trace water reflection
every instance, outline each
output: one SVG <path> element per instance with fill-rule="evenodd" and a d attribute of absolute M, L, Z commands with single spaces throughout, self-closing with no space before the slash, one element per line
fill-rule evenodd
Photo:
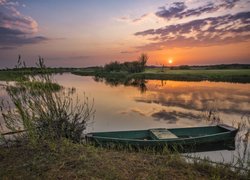
<path fill-rule="evenodd" d="M 203 157 L 208 155 L 210 159 L 218 161 L 230 161 L 237 157 L 241 157 L 246 161 L 250 158 L 249 153 L 249 136 L 250 121 L 249 117 L 250 111 L 250 84 L 241 84 L 213 82 L 204 81 L 200 82 L 188 82 L 148 80 L 139 79 L 120 82 L 109 79 L 104 79 L 78 76 L 70 74 L 65 74 L 61 75 L 56 75 L 55 78 L 62 86 L 70 88 L 74 87 L 74 89 L 81 99 L 86 95 L 91 99 L 94 98 L 95 102 L 94 105 L 96 110 L 94 123 L 88 128 L 88 132 L 93 131 L 113 131 L 139 129 L 184 127 L 208 125 L 212 124 L 223 123 L 236 127 L 240 127 L 240 132 L 237 136 L 236 147 L 236 151 L 225 151 L 209 152 L 194 154 Z M 6 94 L 0 91 L 0 96 L 6 98 Z"/>
<path fill-rule="evenodd" d="M 121 112 L 124 115 L 130 114 L 134 116 L 136 114 L 145 117 L 152 117 L 152 120 L 158 122 L 165 122 L 169 128 L 169 126 L 175 127 L 180 126 L 198 126 L 204 124 L 217 124 L 224 123 L 239 128 L 239 132 L 236 138 L 236 149 L 233 154 L 226 151 L 218 151 L 218 154 L 209 152 L 205 153 L 195 153 L 195 155 L 203 156 L 208 156 L 213 160 L 225 161 L 225 159 L 239 165 L 239 163 L 246 163 L 250 159 L 249 142 L 250 121 L 249 117 L 250 111 L 250 84 L 214 82 L 203 81 L 201 82 L 189 82 L 148 80 L 143 82 L 143 87 L 146 91 L 142 94 L 136 93 L 131 97 L 134 102 L 136 102 L 137 106 Z M 116 87 L 132 86 L 133 83 L 116 82 Z M 109 80 L 103 80 L 107 85 L 112 85 Z M 135 83 L 134 87 L 140 89 L 138 85 L 140 83 Z M 150 111 L 148 107 L 151 107 Z"/>
<path fill-rule="evenodd" d="M 194 114 L 190 112 L 182 112 L 172 111 L 168 112 L 165 110 L 161 110 L 161 111 L 153 113 L 152 116 L 153 117 L 157 119 L 157 120 L 161 120 L 161 119 L 165 120 L 169 123 L 177 123 L 175 122 L 179 120 L 179 118 L 186 118 L 192 120 L 200 121 L 203 117 L 203 116 L 198 114 Z"/>
<path fill-rule="evenodd" d="M 149 81 L 147 85 L 148 92 L 147 96 L 135 97 L 135 101 L 139 102 L 160 104 L 160 105 L 168 107 L 172 106 L 181 108 L 189 110 L 204 111 L 208 110 L 215 107 L 219 109 L 217 111 L 229 114 L 237 114 L 241 115 L 249 113 L 250 101 L 250 96 L 249 85 L 243 84 L 220 83 L 208 82 L 186 82 L 166 81 L 164 84 L 160 81 Z"/>
<path fill-rule="evenodd" d="M 96 76 L 92 79 L 97 82 L 103 82 L 108 85 L 112 87 L 116 87 L 122 85 L 126 86 L 130 86 L 137 87 L 138 89 L 141 93 L 145 93 L 147 91 L 147 87 L 146 85 L 147 81 L 145 79 L 137 78 L 124 78 L 108 77 L 104 77 L 106 78 Z"/>
<path fill-rule="evenodd" d="M 172 106 L 178 107 L 190 110 L 203 111 L 208 111 L 215 108 L 215 107 L 219 107 L 218 111 L 229 114 L 236 114 L 243 115 L 249 113 L 250 101 L 250 97 L 249 84 L 243 84 L 215 82 L 204 81 L 200 82 L 188 82 L 157 80 L 134 79 L 118 78 L 109 77 L 105 78 L 94 77 L 95 82 L 103 82 L 108 85 L 112 87 L 122 86 L 130 86 L 137 87 L 141 93 L 146 93 L 146 91 L 149 91 L 146 96 L 135 97 L 135 101 L 139 102 L 150 103 L 156 103 L 167 107 Z"/>

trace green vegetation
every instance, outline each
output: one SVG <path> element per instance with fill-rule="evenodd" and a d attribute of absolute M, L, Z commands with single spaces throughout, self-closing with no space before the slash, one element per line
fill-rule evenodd
<path fill-rule="evenodd" d="M 4 69 L 0 70 L 0 81 L 17 81 L 25 79 L 28 75 L 33 76 L 38 75 L 42 73 L 47 73 L 49 74 L 70 72 L 77 75 L 88 76 L 94 76 L 100 78 L 104 78 L 109 80 L 121 82 L 125 82 L 131 79 L 142 79 L 167 80 L 190 81 L 198 81 L 207 80 L 212 81 L 231 82 L 250 83 L 250 65 L 246 64 L 227 64 L 204 66 L 190 66 L 186 65 L 169 67 L 153 67 L 155 66 L 147 67 L 146 65 L 148 58 L 147 54 L 142 54 L 138 59 L 138 61 L 120 63 L 116 61 L 105 65 L 104 67 L 71 68 L 52 68 L 46 67 L 46 72 L 41 72 L 40 68 L 34 67 L 25 67 L 27 66 L 20 67 L 22 63 L 21 63 L 13 69 Z M 20 62 L 20 56 L 19 59 Z"/>
<path fill-rule="evenodd" d="M 49 83 L 37 81 L 24 81 L 22 82 L 18 82 L 19 85 L 20 85 L 19 83 L 21 83 L 21 85 L 27 87 L 25 88 L 30 88 L 34 90 L 45 89 L 53 91 L 56 91 L 54 92 L 61 90 L 62 88 L 63 87 L 59 85 L 59 84 L 51 82 Z"/>
<path fill-rule="evenodd" d="M 21 60 L 21 56 L 19 54 L 17 64 L 14 69 L 0 69 L 0 81 L 21 81 L 26 80 L 29 78 L 26 76 L 33 76 L 41 74 L 47 74 L 58 73 L 71 72 L 77 69 L 75 68 L 53 68 L 45 67 L 42 69 L 38 66 L 41 66 L 38 64 L 37 63 L 38 67 L 27 67 L 24 61 Z M 43 61 L 43 60 L 40 56 L 39 59 Z"/>
<path fill-rule="evenodd" d="M 4 147 L 0 147 L 0 179 L 34 179 L 38 178 L 47 179 L 71 179 L 75 178 L 84 179 L 248 179 L 250 174 L 240 172 L 239 170 L 233 171 L 226 165 L 212 165 L 206 161 L 195 161 L 192 163 L 187 163 L 184 158 L 177 154 L 171 154 L 167 152 L 161 153 L 140 151 L 142 152 L 135 152 L 123 150 L 119 151 L 117 150 L 97 148 L 88 145 L 78 144 L 74 144 L 67 140 L 63 140 L 56 142 L 42 142 L 39 146 L 33 147 L 24 145 L 20 146 Z"/>
<path fill-rule="evenodd" d="M 22 74 L 20 72 L 10 71 L 0 71 L 0 81 L 19 81 L 20 79 L 21 76 L 22 78 Z"/>
<path fill-rule="evenodd" d="M 202 70 L 203 69 L 207 70 L 211 69 L 209 70 L 216 69 L 214 70 L 219 69 L 250 69 L 250 64 L 219 64 L 215 65 L 206 65 L 200 66 L 196 65 L 192 66 L 187 65 L 175 66 L 169 67 L 172 69 L 178 70 L 179 69 L 198 69 Z"/>
<path fill-rule="evenodd" d="M 160 80 L 167 80 L 190 81 L 201 81 L 205 80 L 214 81 L 235 82 L 248 83 L 250 82 L 250 65 L 238 65 L 240 64 L 224 65 L 198 66 L 191 66 L 185 65 L 173 67 L 145 67 L 148 60 L 148 56 L 146 54 L 142 54 L 137 61 L 120 63 L 116 61 L 105 65 L 103 68 L 90 68 L 73 71 L 72 73 L 77 75 L 88 76 L 95 76 L 95 78 L 103 78 L 108 82 L 116 82 L 113 84 L 125 84 L 132 79 Z"/>
<path fill-rule="evenodd" d="M 17 81 L 25 79 L 26 76 L 33 76 L 38 75 L 45 72 L 40 72 L 42 71 L 38 68 L 32 68 L 20 67 L 22 68 L 8 69 L 0 70 L 0 81 Z M 60 73 L 71 72 L 76 70 L 76 68 L 48 68 L 46 69 L 46 73 L 53 74 Z"/>
<path fill-rule="evenodd" d="M 40 58 L 38 64 L 40 73 L 35 77 L 30 77 L 25 80 L 21 81 L 12 85 L 7 83 L 6 91 L 10 97 L 10 101 L 1 101 L 0 108 L 6 128 L 12 131 L 20 131 L 21 128 L 27 131 L 23 134 L 21 134 L 18 138 L 27 141 L 32 144 L 38 144 L 42 139 L 51 140 L 59 140 L 62 138 L 67 138 L 75 142 L 80 142 L 82 138 L 82 134 L 86 127 L 86 123 L 93 116 L 93 105 L 89 105 L 87 97 L 74 101 L 73 98 L 74 91 L 71 89 L 64 89 L 60 90 L 61 88 L 58 84 L 54 83 L 51 76 L 47 71 L 46 67 L 43 62 L 43 59 Z M 26 136 L 22 137 L 22 135 Z"/>
<path fill-rule="evenodd" d="M 141 54 L 141 55 L 138 59 L 138 61 L 128 62 L 120 63 L 116 61 L 105 65 L 103 69 L 104 72 L 121 72 L 136 73 L 143 72 L 145 69 L 146 64 L 148 60 L 148 56 L 145 54 Z"/>
<path fill-rule="evenodd" d="M 160 68 L 148 68 L 143 72 L 138 73 L 118 72 L 105 72 L 98 70 L 88 71 L 88 72 L 82 69 L 77 71 L 72 72 L 73 74 L 86 76 L 84 75 L 90 75 L 110 79 L 110 78 L 119 80 L 123 81 L 129 79 L 135 79 L 158 80 L 166 80 L 189 81 L 198 81 L 207 80 L 211 81 L 232 82 L 249 83 L 250 81 L 250 69 L 220 69 L 204 70 L 198 69 L 182 70 L 178 70 L 164 69 L 162 72 L 162 68 L 158 67 Z"/>
<path fill-rule="evenodd" d="M 235 82 L 240 82 L 245 83 L 250 82 L 250 70 L 248 69 L 240 69 L 220 70 L 194 70 L 196 69 L 188 70 L 164 70 L 164 72 L 159 72 L 159 70 L 155 69 L 148 69 L 143 73 L 139 74 L 135 74 L 134 78 L 135 77 L 143 77 L 147 79 L 171 80 L 175 80 L 194 81 L 198 81 L 205 80 L 214 81 Z"/>
<path fill-rule="evenodd" d="M 191 163 L 187 163 L 185 159 L 179 154 L 171 153 L 167 150 L 163 152 L 156 152 L 148 150 L 138 150 L 138 153 L 128 149 L 119 150 L 117 149 L 103 149 L 100 147 L 94 147 L 88 144 L 84 144 L 82 136 L 88 122 L 94 113 L 93 104 L 90 105 L 87 97 L 80 99 L 76 97 L 76 101 L 74 101 L 74 89 L 63 89 L 52 80 L 51 75 L 52 71 L 45 67 L 42 59 L 40 57 L 38 65 L 34 72 L 26 71 L 26 67 L 18 67 L 11 72 L 17 72 L 16 77 L 13 76 L 11 80 L 18 80 L 16 84 L 7 83 L 6 89 L 11 101 L 1 101 L 0 110 L 4 119 L 4 125 L 10 130 L 16 132 L 24 129 L 24 132 L 15 134 L 10 140 L 4 135 L 0 136 L 0 179 L 31 179 L 44 178 L 54 179 L 58 178 L 71 179 L 75 178 L 88 179 L 248 179 L 250 175 L 249 171 L 232 170 L 230 165 L 213 165 L 206 161 L 195 160 Z M 107 72 L 100 68 L 87 68 L 89 69 L 75 71 L 73 72 L 85 75 L 96 74 L 96 80 L 108 79 L 115 85 L 117 79 L 128 85 L 133 85 L 145 89 L 145 80 L 134 78 L 151 74 L 167 74 L 168 72 L 159 72 L 154 69 L 147 69 L 146 71 L 138 73 L 132 73 L 128 71 L 115 71 Z M 5 78 L 9 79 L 10 71 L 0 71 L 6 73 Z"/>

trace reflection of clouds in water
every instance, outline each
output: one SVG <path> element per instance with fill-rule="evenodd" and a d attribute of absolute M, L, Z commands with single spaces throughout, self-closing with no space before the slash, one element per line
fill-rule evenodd
<path fill-rule="evenodd" d="M 144 110 L 140 109 L 136 107 L 133 108 L 130 108 L 130 109 L 118 112 L 120 114 L 126 115 L 131 113 L 135 113 L 140 115 L 141 116 L 145 116 L 143 117 L 150 116 L 152 112 L 148 112 Z M 154 111 L 154 108 L 153 109 Z"/>
<path fill-rule="evenodd" d="M 132 112 L 137 113 L 142 116 L 147 116 L 147 113 L 144 112 L 139 109 L 131 109 Z"/>
<path fill-rule="evenodd" d="M 161 111 L 160 111 L 156 113 L 152 114 L 152 117 L 156 118 L 156 120 L 160 120 L 162 119 L 166 121 L 171 124 L 175 124 L 178 119 L 176 116 L 176 115 L 170 113 L 165 111 L 165 110 Z"/>
<path fill-rule="evenodd" d="M 137 107 L 135 107 L 123 111 L 119 111 L 118 113 L 124 115 L 133 115 L 134 113 L 144 117 L 152 117 L 156 120 L 163 120 L 169 123 L 174 124 L 179 120 L 182 119 L 193 120 L 197 121 L 201 121 L 204 116 L 202 114 L 198 114 L 193 112 L 183 112 L 174 110 L 172 111 L 167 111 L 161 108 L 162 109 L 157 108 L 145 109 L 141 109 Z"/>
<path fill-rule="evenodd" d="M 182 112 L 172 111 L 168 112 L 164 110 L 162 110 L 158 112 L 152 114 L 152 117 L 157 118 L 155 119 L 160 120 L 162 119 L 168 122 L 169 123 L 175 123 L 180 119 L 178 118 L 183 118 L 193 120 L 200 121 L 202 117 L 201 115 L 196 115 L 190 112 L 186 113 L 187 112 Z"/>
<path fill-rule="evenodd" d="M 216 105 L 220 112 L 236 114 L 245 114 L 250 112 L 250 84 L 241 85 L 229 83 L 215 83 L 207 82 L 208 86 L 206 88 L 206 82 L 202 82 L 203 84 L 202 86 L 200 82 L 192 82 L 188 85 L 185 83 L 178 82 L 177 85 L 170 85 L 176 82 L 170 82 L 163 86 L 156 86 L 154 81 L 150 84 L 153 81 L 149 81 L 148 85 L 148 90 L 146 95 L 135 98 L 135 101 L 140 102 L 162 104 L 160 105 L 171 107 L 169 106 L 174 106 L 186 109 L 191 110 L 203 111 L 208 109 L 216 103 Z"/>

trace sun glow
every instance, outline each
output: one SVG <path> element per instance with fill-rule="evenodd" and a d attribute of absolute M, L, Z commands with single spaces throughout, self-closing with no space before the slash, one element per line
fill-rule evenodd
<path fill-rule="evenodd" d="M 173 63 L 173 59 L 171 58 L 169 58 L 168 61 L 169 64 L 172 64 Z"/>

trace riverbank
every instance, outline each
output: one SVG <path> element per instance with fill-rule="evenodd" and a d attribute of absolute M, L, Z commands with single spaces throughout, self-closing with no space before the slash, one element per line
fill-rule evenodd
<path fill-rule="evenodd" d="M 176 70 L 157 68 L 147 68 L 144 72 L 138 73 L 116 72 L 106 72 L 98 70 L 92 69 L 93 70 L 89 69 L 84 70 L 84 69 L 73 71 L 71 72 L 76 75 L 89 76 L 93 76 L 105 78 L 122 79 L 130 79 L 134 78 L 138 79 L 159 80 L 166 80 L 189 81 L 202 81 L 207 80 L 211 81 L 230 82 L 246 83 L 250 83 L 250 69 L 214 69 L 210 70 L 202 69 L 180 70 Z"/>
<path fill-rule="evenodd" d="M 26 145 L 8 147 L 0 147 L 0 179 L 14 179 L 18 178 L 23 179 L 37 178 L 62 179 L 70 179 L 75 178 L 92 179 L 247 179 L 249 175 L 234 171 L 231 170 L 228 166 L 212 165 L 206 162 L 200 162 L 188 163 L 178 154 L 171 154 L 167 152 L 163 154 L 148 152 L 133 152 L 104 149 L 82 144 L 74 144 L 66 140 L 60 143 L 42 143 L 38 146 L 33 147 Z"/>
<path fill-rule="evenodd" d="M 45 72 L 38 68 L 21 68 L 17 69 L 6 69 L 0 70 L 0 81 L 17 81 L 25 79 L 25 76 L 28 75 L 34 76 L 43 73 L 49 73 L 54 74 L 61 73 L 72 72 L 76 71 L 76 68 L 46 68 L 46 70 Z"/>
<path fill-rule="evenodd" d="M 137 73 L 130 73 L 122 71 L 123 72 L 106 72 L 101 70 L 101 68 L 54 68 L 48 69 L 48 73 L 60 73 L 71 72 L 72 74 L 84 76 L 92 76 L 110 79 L 115 79 L 119 80 L 124 81 L 131 79 L 162 80 L 166 80 L 189 81 L 201 81 L 205 80 L 214 81 L 229 82 L 250 83 L 250 69 L 191 69 L 185 70 L 164 68 L 166 69 L 159 68 L 146 68 L 145 72 Z M 15 81 L 19 80 L 21 76 L 26 75 L 36 75 L 42 72 L 38 71 L 40 70 L 30 68 L 32 69 L 10 70 L 0 70 L 0 81 Z"/>
<path fill-rule="evenodd" d="M 20 72 L 8 71 L 0 71 L 0 81 L 16 81 L 20 80 L 21 74 Z"/>

